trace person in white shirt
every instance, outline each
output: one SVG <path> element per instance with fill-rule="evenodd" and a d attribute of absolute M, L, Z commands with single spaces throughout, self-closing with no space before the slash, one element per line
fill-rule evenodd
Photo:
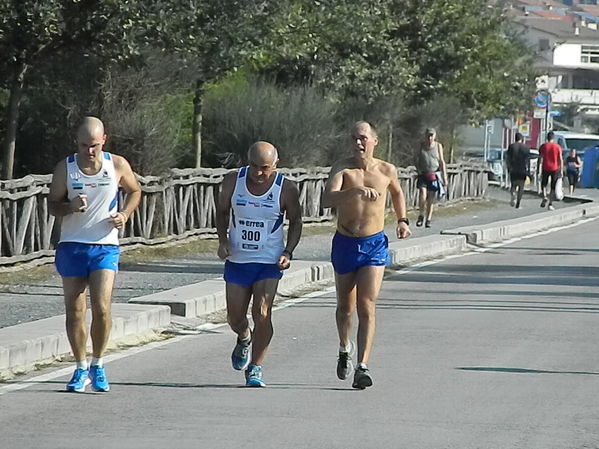
<path fill-rule="evenodd" d="M 56 164 L 50 188 L 48 200 L 50 213 L 62 218 L 61 234 L 55 257 L 55 265 L 62 278 L 65 301 L 67 334 L 76 363 L 76 369 L 67 386 L 68 391 L 83 392 L 90 383 L 95 391 L 109 391 L 110 387 L 105 374 L 103 359 L 111 328 L 111 307 L 112 293 L 119 260 L 119 249 L 118 230 L 123 227 L 140 202 L 141 188 L 127 160 L 120 156 L 103 151 L 106 138 L 102 121 L 94 117 L 85 117 L 77 131 L 77 152 Z M 92 317 L 91 325 L 92 355 L 91 366 L 87 363 L 86 346 L 88 335 L 86 320 L 86 289 L 89 289 Z M 118 210 L 118 190 L 120 186 L 126 192 L 126 199 L 122 208 Z"/>

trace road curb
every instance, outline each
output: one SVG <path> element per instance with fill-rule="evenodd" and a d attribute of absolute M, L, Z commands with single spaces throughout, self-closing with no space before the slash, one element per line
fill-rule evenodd
<path fill-rule="evenodd" d="M 65 329 L 65 314 L 27 323 L 25 323 L 0 329 L 0 380 L 11 378 L 15 375 L 35 369 L 36 365 L 46 364 L 61 360 L 71 353 L 70 347 Z M 163 328 L 170 324 L 170 311 L 168 307 L 157 305 L 152 306 L 131 304 L 112 304 L 112 326 L 110 344 L 115 345 L 133 338 L 137 339 L 156 329 Z M 87 321 L 90 322 L 89 311 Z M 87 346 L 91 349 L 91 341 Z"/>
<path fill-rule="evenodd" d="M 581 219 L 599 216 L 599 204 L 591 203 L 588 203 L 557 210 L 543 212 L 530 216 L 520 218 L 504 220 L 492 224 L 482 225 L 477 225 L 449 230 L 440 231 L 442 235 L 456 235 L 465 236 L 469 244 L 479 245 L 518 237 L 575 222 Z"/>

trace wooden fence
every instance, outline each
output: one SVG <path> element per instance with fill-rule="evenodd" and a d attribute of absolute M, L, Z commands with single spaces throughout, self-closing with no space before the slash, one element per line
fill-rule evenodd
<path fill-rule="evenodd" d="M 217 199 L 222 179 L 229 169 L 172 169 L 167 176 L 138 177 L 143 193 L 140 205 L 121 232 L 121 243 L 125 245 L 138 243 L 156 244 L 198 235 L 209 238 L 216 236 L 215 224 Z M 48 213 L 48 193 L 52 175 L 30 175 L 18 180 L 0 181 L 0 268 L 54 255 L 54 245 L 59 236 L 60 221 Z M 283 173 L 298 184 L 305 223 L 331 221 L 333 217 L 331 210 L 321 206 L 321 197 L 330 168 L 325 166 L 309 169 L 281 169 Z M 483 167 L 471 165 L 449 165 L 448 169 L 449 185 L 447 200 L 482 197 L 487 189 L 487 173 Z M 398 169 L 398 175 L 409 207 L 417 204 L 416 173 L 413 167 Z"/>

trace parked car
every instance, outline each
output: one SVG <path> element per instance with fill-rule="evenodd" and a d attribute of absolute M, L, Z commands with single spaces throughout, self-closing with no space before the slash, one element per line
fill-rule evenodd
<path fill-rule="evenodd" d="M 584 150 L 589 147 L 599 145 L 599 135 L 592 134 L 578 133 L 566 131 L 555 131 L 555 141 L 562 149 L 564 159 L 568 156 L 569 150 L 573 148 L 577 150 L 577 153 L 582 159 L 584 155 Z"/>
<path fill-rule="evenodd" d="M 496 148 L 492 148 L 489 152 L 486 163 L 489 170 L 488 179 L 492 181 L 500 181 L 503 174 L 506 178 L 508 172 L 507 168 L 506 155 L 507 149 Z M 530 149 L 529 160 L 530 158 L 530 173 L 533 174 L 536 172 L 537 162 L 539 155 L 538 149 Z"/>
<path fill-rule="evenodd" d="M 499 181 L 504 173 L 505 159 L 505 154 L 506 150 L 501 148 L 490 148 L 487 156 L 486 165 L 489 170 L 488 179 L 492 181 Z"/>

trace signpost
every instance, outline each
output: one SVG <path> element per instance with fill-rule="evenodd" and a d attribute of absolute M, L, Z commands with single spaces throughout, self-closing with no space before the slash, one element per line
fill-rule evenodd
<path fill-rule="evenodd" d="M 544 124 L 539 128 L 544 129 L 545 135 L 551 128 L 553 124 L 553 115 L 551 115 L 551 106 L 552 100 L 550 92 L 545 89 L 538 89 L 533 96 L 533 104 L 535 107 L 533 114 L 533 118 L 542 119 Z M 539 136 L 538 141 L 539 146 L 544 136 Z"/>

